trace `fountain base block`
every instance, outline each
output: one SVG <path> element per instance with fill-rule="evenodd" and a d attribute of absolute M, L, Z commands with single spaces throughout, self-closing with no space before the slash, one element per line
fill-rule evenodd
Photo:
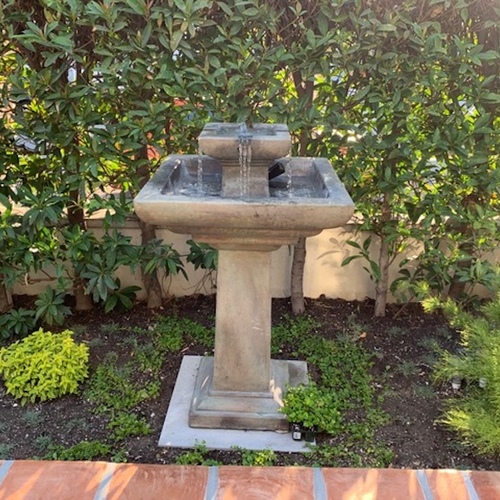
<path fill-rule="evenodd" d="M 287 386 L 295 386 L 308 383 L 307 363 L 302 361 L 276 360 L 271 360 L 271 366 L 270 387 L 268 392 L 219 391 L 213 389 L 213 378 L 214 358 L 206 357 L 201 360 L 196 379 L 194 391 L 189 414 L 189 426 L 197 428 L 259 430 L 264 430 L 288 432 L 289 425 L 285 415 L 278 410 L 283 405 L 282 398 Z"/>

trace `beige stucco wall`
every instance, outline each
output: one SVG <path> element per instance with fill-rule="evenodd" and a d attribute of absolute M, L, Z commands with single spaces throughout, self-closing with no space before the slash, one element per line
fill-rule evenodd
<path fill-rule="evenodd" d="M 369 275 L 363 268 L 367 263 L 362 259 L 356 259 L 345 267 L 341 267 L 342 260 L 357 251 L 345 242 L 351 238 L 362 243 L 367 233 L 356 233 L 356 226 L 352 224 L 339 228 L 326 230 L 307 240 L 307 254 L 304 278 L 304 293 L 306 297 L 316 298 L 322 295 L 331 298 L 341 298 L 347 300 L 361 300 L 374 297 L 374 284 L 370 279 Z M 162 284 L 165 295 L 182 296 L 198 293 L 212 293 L 213 289 L 210 285 L 210 280 L 204 280 L 205 272 L 200 269 L 195 271 L 192 265 L 186 264 L 189 282 L 180 275 L 163 279 Z M 283 247 L 272 253 L 272 297 L 286 297 L 290 295 L 290 272 L 293 250 L 289 247 Z M 29 277 L 28 283 L 19 283 L 13 288 L 13 293 L 35 295 L 44 289 L 48 283 L 44 274 L 39 273 Z M 167 243 L 171 243 L 178 252 L 185 255 L 190 251 L 186 241 L 191 237 L 173 233 L 165 229 L 159 229 L 156 235 Z M 142 286 L 139 269 L 133 275 L 127 267 L 117 272 L 123 286 L 134 285 Z M 129 219 L 120 230 L 126 235 L 131 236 L 134 244 L 140 244 L 140 234 L 137 221 Z M 418 245 L 411 246 L 397 258 L 391 269 L 391 281 L 398 276 L 398 262 L 403 258 L 417 255 L 419 251 Z M 98 236 L 102 234 L 99 220 L 91 220 L 88 225 Z M 375 261 L 378 253 L 377 241 L 375 237 L 371 250 Z M 500 249 L 490 258 L 495 264 L 500 265 Z M 141 291 L 138 295 L 139 299 L 145 299 L 145 292 Z M 480 289 L 479 293 L 484 294 Z"/>
<path fill-rule="evenodd" d="M 363 268 L 368 266 L 367 260 L 361 258 L 353 260 L 345 268 L 340 265 L 345 258 L 358 253 L 356 249 L 347 244 L 347 240 L 354 240 L 361 246 L 370 233 L 356 231 L 357 227 L 354 223 L 339 228 L 326 230 L 320 234 L 307 240 L 307 257 L 304 278 L 304 293 L 307 297 L 316 298 L 323 294 L 327 297 L 341 298 L 347 300 L 363 300 L 367 297 L 374 298 L 375 294 L 375 286 L 368 272 Z M 396 257 L 390 269 L 390 283 L 398 277 L 399 264 L 404 258 L 417 256 L 421 248 L 417 243 L 408 245 L 407 250 Z M 370 248 L 371 258 L 377 262 L 380 249 L 378 239 L 374 237 Z M 395 300 L 390 295 L 389 300 Z"/>

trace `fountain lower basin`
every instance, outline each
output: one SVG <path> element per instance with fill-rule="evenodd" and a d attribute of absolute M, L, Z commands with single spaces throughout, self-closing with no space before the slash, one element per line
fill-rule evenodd
<path fill-rule="evenodd" d="M 219 161 L 207 156 L 187 155 L 171 155 L 160 167 L 153 177 L 134 200 L 135 209 L 138 216 L 149 223 L 165 227 L 174 232 L 193 235 L 195 240 L 209 243 L 220 249 L 257 248 L 272 250 L 287 244 L 294 244 L 299 237 L 312 236 L 327 228 L 340 226 L 349 220 L 354 208 L 352 201 L 328 160 L 321 158 L 284 158 L 285 173 L 269 182 L 270 197 L 228 198 L 221 196 L 222 168 Z M 201 186 L 198 184 L 201 169 Z"/>

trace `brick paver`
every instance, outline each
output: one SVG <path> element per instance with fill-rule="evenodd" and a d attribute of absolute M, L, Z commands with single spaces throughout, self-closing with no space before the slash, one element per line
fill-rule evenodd
<path fill-rule="evenodd" d="M 117 464 L 102 462 L 27 461 L 0 461 L 0 500 L 66 500 L 135 500 L 142 499 L 203 500 L 207 499 L 234 500 L 259 500 L 263 499 L 296 500 L 376 500 L 493 500 L 500 499 L 500 472 L 441 470 L 364 469 L 286 467 L 259 467 L 225 466 L 216 467 L 134 464 Z"/>

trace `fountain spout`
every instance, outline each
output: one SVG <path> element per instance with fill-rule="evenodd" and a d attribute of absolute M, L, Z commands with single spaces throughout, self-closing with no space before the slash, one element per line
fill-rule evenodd
<path fill-rule="evenodd" d="M 238 136 L 241 141 L 251 140 L 250 139 L 252 138 L 253 134 L 249 131 L 247 126 L 245 122 L 243 122 L 239 125 Z"/>
<path fill-rule="evenodd" d="M 210 123 L 205 126 L 199 137 L 199 147 L 201 152 L 219 160 L 222 167 L 222 196 L 229 198 L 269 198 L 269 176 L 268 169 L 277 159 L 289 154 L 291 145 L 291 139 L 286 125 L 278 124 L 256 124 L 250 129 L 243 123 L 238 124 Z"/>
<path fill-rule="evenodd" d="M 244 123 L 243 123 L 241 127 L 238 135 L 239 139 L 239 144 L 238 148 L 239 154 L 240 186 L 240 196 L 243 198 L 247 198 L 249 193 L 249 186 L 250 170 L 252 158 L 252 148 L 251 141 L 252 135 L 248 132 Z M 224 177 L 224 170 L 223 175 Z"/>

